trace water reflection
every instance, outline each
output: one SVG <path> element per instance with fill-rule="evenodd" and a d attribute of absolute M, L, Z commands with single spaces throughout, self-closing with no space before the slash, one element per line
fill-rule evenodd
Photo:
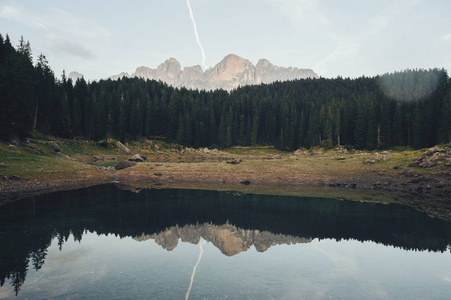
<path fill-rule="evenodd" d="M 143 235 L 134 239 L 138 241 L 144 241 L 149 239 L 153 239 L 160 246 L 169 251 L 173 250 L 177 245 L 179 240 L 193 244 L 198 244 L 201 238 L 206 241 L 210 242 L 220 250 L 225 256 L 232 256 L 247 250 L 253 246 L 259 252 L 264 252 L 272 246 L 285 244 L 288 245 L 300 243 L 308 243 L 312 241 L 312 238 L 295 237 L 290 235 L 276 234 L 267 231 L 251 230 L 242 229 L 230 224 L 217 225 L 206 223 L 201 225 L 186 225 L 182 227 L 176 226 L 171 227 L 162 232 L 150 235 Z"/>
<path fill-rule="evenodd" d="M 235 196 L 231 193 L 193 190 L 143 190 L 138 194 L 108 186 L 99 186 L 87 189 L 43 195 L 22 200 L 0 207 L 0 280 L 1 287 L 8 281 L 17 293 L 25 282 L 29 266 L 38 271 L 46 264 L 46 259 L 52 240 L 56 239 L 60 250 L 71 235 L 75 241 L 81 241 L 88 231 L 103 235 L 112 234 L 121 238 L 130 237 L 137 241 L 151 239 L 166 250 L 174 250 L 180 241 L 197 244 L 202 240 L 209 242 L 227 256 L 234 256 L 253 247 L 260 253 L 275 245 L 287 245 L 309 243 L 314 239 L 324 239 L 369 241 L 410 250 L 444 252 L 451 243 L 451 224 L 441 220 L 429 218 L 424 214 L 407 207 L 392 205 L 370 204 L 324 199 L 247 195 Z M 80 254 L 63 256 L 52 260 L 52 264 L 67 264 L 84 253 Z"/>

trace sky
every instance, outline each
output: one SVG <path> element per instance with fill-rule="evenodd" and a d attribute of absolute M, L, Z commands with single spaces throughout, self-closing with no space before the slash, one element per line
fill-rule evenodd
<path fill-rule="evenodd" d="M 425 68 L 444 68 L 451 72 L 451 0 L 344 0 L 190 0 L 191 16 L 187 0 L 138 0 L 134 1 L 96 0 L 59 1 L 43 0 L 0 0 L 0 32 L 4 37 L 8 34 L 13 45 L 17 46 L 22 35 L 31 45 L 34 60 L 41 53 L 45 55 L 56 76 L 60 77 L 64 69 L 67 75 L 72 71 L 82 73 L 87 80 L 97 80 L 124 72 L 133 73 L 139 65 L 155 68 L 169 58 L 174 57 L 184 66 L 201 65 L 205 68 L 213 67 L 229 54 L 235 54 L 249 60 L 255 65 L 260 58 L 265 58 L 275 65 L 287 67 L 309 68 L 325 78 L 372 76 L 406 69 Z M 197 27 L 197 38 L 193 25 L 193 19 Z"/>

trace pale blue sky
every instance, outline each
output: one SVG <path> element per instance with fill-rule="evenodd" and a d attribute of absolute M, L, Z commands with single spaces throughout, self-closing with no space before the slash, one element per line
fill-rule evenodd
<path fill-rule="evenodd" d="M 248 59 L 255 64 L 262 57 L 277 65 L 305 68 L 311 68 L 323 77 L 348 77 L 371 76 L 411 68 L 444 68 L 451 72 L 451 0 L 338 1 L 327 0 L 190 0 L 201 43 L 206 53 L 206 65 L 212 67 L 228 54 L 233 53 Z M 30 41 L 35 59 L 41 53 L 45 54 L 58 77 L 64 68 L 67 74 L 74 70 L 84 74 L 86 79 L 93 80 L 104 78 L 123 72 L 133 73 L 137 67 L 142 65 L 155 68 L 167 58 L 175 57 L 183 66 L 202 65 L 202 55 L 196 40 L 186 0 L 94 1 L 79 0 L 75 1 L 26 0 L 22 1 L 0 0 L 0 33 L 4 36 L 8 33 L 13 44 L 17 45 L 21 35 Z"/>

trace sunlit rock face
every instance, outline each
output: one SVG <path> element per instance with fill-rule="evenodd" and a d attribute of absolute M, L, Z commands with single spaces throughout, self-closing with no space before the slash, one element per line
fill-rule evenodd
<path fill-rule="evenodd" d="M 176 85 L 182 72 L 180 63 L 174 58 L 170 58 L 163 63 L 158 66 L 157 71 L 157 76 L 159 79 L 172 85 Z"/>
<path fill-rule="evenodd" d="M 200 65 L 189 67 L 185 67 L 180 75 L 179 82 L 175 85 L 178 87 L 184 87 L 188 89 L 211 90 L 212 87 L 209 81 L 206 77 Z"/>
<path fill-rule="evenodd" d="M 224 255 L 231 256 L 235 255 L 247 250 L 253 246 L 260 252 L 264 252 L 272 246 L 284 244 L 288 245 L 302 243 L 310 243 L 313 239 L 276 234 L 266 231 L 240 229 L 230 224 L 219 225 L 207 224 L 200 225 L 187 225 L 183 227 L 171 227 L 157 234 L 147 235 L 143 235 L 139 237 L 135 237 L 135 240 L 142 241 L 152 239 L 166 250 L 171 251 L 178 245 L 178 241 L 194 244 L 198 244 L 201 238 L 208 242 L 210 242 L 218 248 Z"/>
<path fill-rule="evenodd" d="M 144 66 L 139 66 L 141 67 L 138 67 L 133 75 L 135 77 L 143 78 L 151 80 L 158 80 L 157 71 L 156 69 L 152 69 Z"/>
<path fill-rule="evenodd" d="M 143 66 L 137 68 L 135 72 L 131 75 L 124 73 L 109 77 L 114 80 L 123 77 L 137 77 L 152 80 L 160 80 L 168 84 L 179 88 L 184 87 L 190 89 L 208 90 L 221 89 L 229 91 L 245 85 L 250 85 L 273 82 L 307 78 L 318 78 L 318 75 L 310 69 L 290 68 L 281 67 L 271 64 L 268 60 L 264 59 L 259 60 L 256 67 L 248 60 L 233 54 L 230 54 L 212 68 L 203 71 L 200 65 L 182 68 L 179 62 L 174 58 L 170 58 L 158 66 L 156 70 Z"/>
<path fill-rule="evenodd" d="M 264 59 L 260 59 L 257 64 L 255 70 L 255 78 L 256 84 L 264 83 L 268 84 L 277 81 L 283 81 L 299 79 L 306 78 L 318 78 L 318 75 L 310 69 L 302 69 L 289 67 L 287 68 L 278 66 L 271 64 L 268 60 Z"/>
<path fill-rule="evenodd" d="M 214 88 L 217 89 L 221 88 L 227 90 L 231 90 L 236 88 L 240 85 L 247 85 L 255 83 L 255 68 L 251 62 L 236 55 L 231 54 L 226 56 L 222 61 L 212 68 L 205 71 L 205 75 Z"/>

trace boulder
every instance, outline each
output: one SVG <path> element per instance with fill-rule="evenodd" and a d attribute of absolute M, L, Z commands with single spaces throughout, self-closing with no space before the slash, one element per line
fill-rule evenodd
<path fill-rule="evenodd" d="M 375 161 L 373 160 L 368 159 L 364 161 L 364 163 L 365 165 L 369 165 L 375 163 Z"/>
<path fill-rule="evenodd" d="M 433 147 L 428 149 L 424 154 L 428 156 L 435 154 L 433 153 L 442 152 L 446 152 L 446 148 L 440 148 L 439 146 L 435 146 Z"/>
<path fill-rule="evenodd" d="M 450 167 L 451 165 L 451 158 L 448 158 L 445 162 L 445 164 L 444 165 L 448 167 Z"/>
<path fill-rule="evenodd" d="M 61 150 L 59 146 L 53 141 L 49 141 L 48 143 L 49 147 L 53 149 L 56 152 L 60 152 Z"/>
<path fill-rule="evenodd" d="M 337 153 L 344 153 L 344 154 L 348 153 L 348 151 L 345 147 L 341 146 L 337 146 L 336 149 Z"/>
<path fill-rule="evenodd" d="M 229 160 L 226 162 L 226 163 L 234 165 L 236 165 L 242 162 L 242 160 L 243 159 L 237 158 Z"/>
<path fill-rule="evenodd" d="M 385 154 L 376 153 L 376 155 L 375 160 L 378 161 L 386 161 L 387 159 L 387 155 Z"/>
<path fill-rule="evenodd" d="M 126 153 L 128 155 L 132 154 L 131 153 L 131 151 L 124 145 L 119 141 L 117 141 L 116 146 L 118 151 Z"/>
<path fill-rule="evenodd" d="M 433 160 L 426 160 L 422 162 L 419 165 L 420 167 L 425 168 L 429 168 L 433 167 L 437 165 L 437 162 Z"/>
<path fill-rule="evenodd" d="M 303 154 L 303 151 L 300 149 L 299 149 L 295 151 L 294 154 L 294 155 L 298 156 Z"/>
<path fill-rule="evenodd" d="M 410 169 L 407 169 L 402 171 L 398 174 L 400 175 L 404 175 L 406 177 L 414 177 L 422 175 L 419 173 L 415 173 L 414 170 Z"/>
<path fill-rule="evenodd" d="M 120 161 L 116 164 L 115 169 L 116 170 L 120 170 L 131 167 L 136 165 L 136 162 L 128 161 Z"/>
<path fill-rule="evenodd" d="M 14 136 L 11 140 L 10 142 L 15 146 L 19 146 L 20 144 L 20 139 L 16 136 Z"/>
<path fill-rule="evenodd" d="M 312 150 L 311 155 L 314 156 L 319 156 L 324 154 L 324 150 L 320 148 L 316 148 Z"/>
<path fill-rule="evenodd" d="M 134 155 L 130 158 L 127 160 L 134 162 L 144 162 L 146 159 L 146 157 L 144 157 L 139 154 L 136 154 Z"/>
<path fill-rule="evenodd" d="M 423 162 L 423 160 L 427 157 L 423 156 L 421 157 L 420 157 L 411 162 L 408 166 L 411 167 L 416 166 Z"/>
<path fill-rule="evenodd" d="M 7 167 L 6 163 L 0 163 L 0 168 L 6 168 Z"/>

